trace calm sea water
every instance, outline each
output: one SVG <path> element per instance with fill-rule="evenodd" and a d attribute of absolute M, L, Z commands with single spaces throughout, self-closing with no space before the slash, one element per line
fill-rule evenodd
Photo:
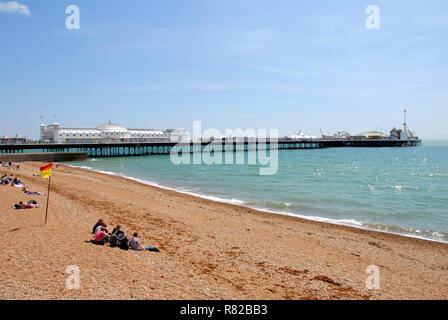
<path fill-rule="evenodd" d="M 92 159 L 87 162 L 72 162 L 68 164 L 133 178 L 147 183 L 201 196 L 215 200 L 234 203 L 256 208 L 318 220 L 420 237 L 448 243 L 448 141 L 424 142 L 421 147 L 403 148 L 339 148 L 312 150 L 279 150 L 279 168 L 277 174 L 272 176 L 259 176 L 259 165 L 175 165 L 171 163 L 169 155 L 160 155 L 133 157 Z"/>

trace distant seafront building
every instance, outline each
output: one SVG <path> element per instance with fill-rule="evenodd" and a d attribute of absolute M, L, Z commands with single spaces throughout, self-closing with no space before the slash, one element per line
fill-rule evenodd
<path fill-rule="evenodd" d="M 43 124 L 40 127 L 40 140 L 44 143 L 103 143 L 136 142 L 176 142 L 184 136 L 188 136 L 188 132 L 184 129 L 168 129 L 163 131 L 152 129 L 128 129 L 123 126 L 109 122 L 98 126 L 95 128 L 63 128 L 57 123 L 47 125 Z"/>
<path fill-rule="evenodd" d="M 14 137 L 9 137 L 5 135 L 3 135 L 0 139 L 0 144 L 22 144 L 29 143 L 29 140 L 25 137 L 23 137 L 19 134 L 18 134 Z"/>

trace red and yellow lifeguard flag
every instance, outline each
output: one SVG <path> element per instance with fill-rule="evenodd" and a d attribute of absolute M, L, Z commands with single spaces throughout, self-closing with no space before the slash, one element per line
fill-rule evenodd
<path fill-rule="evenodd" d="M 40 171 L 43 178 L 47 178 L 51 176 L 52 170 L 52 161 L 50 164 L 40 167 Z"/>

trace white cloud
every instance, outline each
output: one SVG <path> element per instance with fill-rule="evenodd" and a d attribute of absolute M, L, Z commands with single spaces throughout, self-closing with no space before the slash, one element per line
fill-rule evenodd
<path fill-rule="evenodd" d="M 8 2 L 0 2 L 0 11 L 11 13 L 23 14 L 29 16 L 31 16 L 29 9 L 26 5 L 21 4 L 16 1 L 10 1 Z"/>

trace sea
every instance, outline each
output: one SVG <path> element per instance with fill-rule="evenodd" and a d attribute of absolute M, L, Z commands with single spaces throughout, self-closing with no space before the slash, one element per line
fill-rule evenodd
<path fill-rule="evenodd" d="M 382 148 L 338 148 L 299 150 L 278 150 L 278 169 L 275 175 L 260 175 L 261 164 L 174 164 L 168 155 L 159 155 L 107 158 L 92 158 L 87 161 L 66 163 L 73 166 L 129 178 L 148 184 L 217 201 L 230 203 L 271 212 L 314 220 L 368 229 L 443 242 L 448 242 L 448 141 L 423 141 L 422 146 L 414 147 Z"/>

